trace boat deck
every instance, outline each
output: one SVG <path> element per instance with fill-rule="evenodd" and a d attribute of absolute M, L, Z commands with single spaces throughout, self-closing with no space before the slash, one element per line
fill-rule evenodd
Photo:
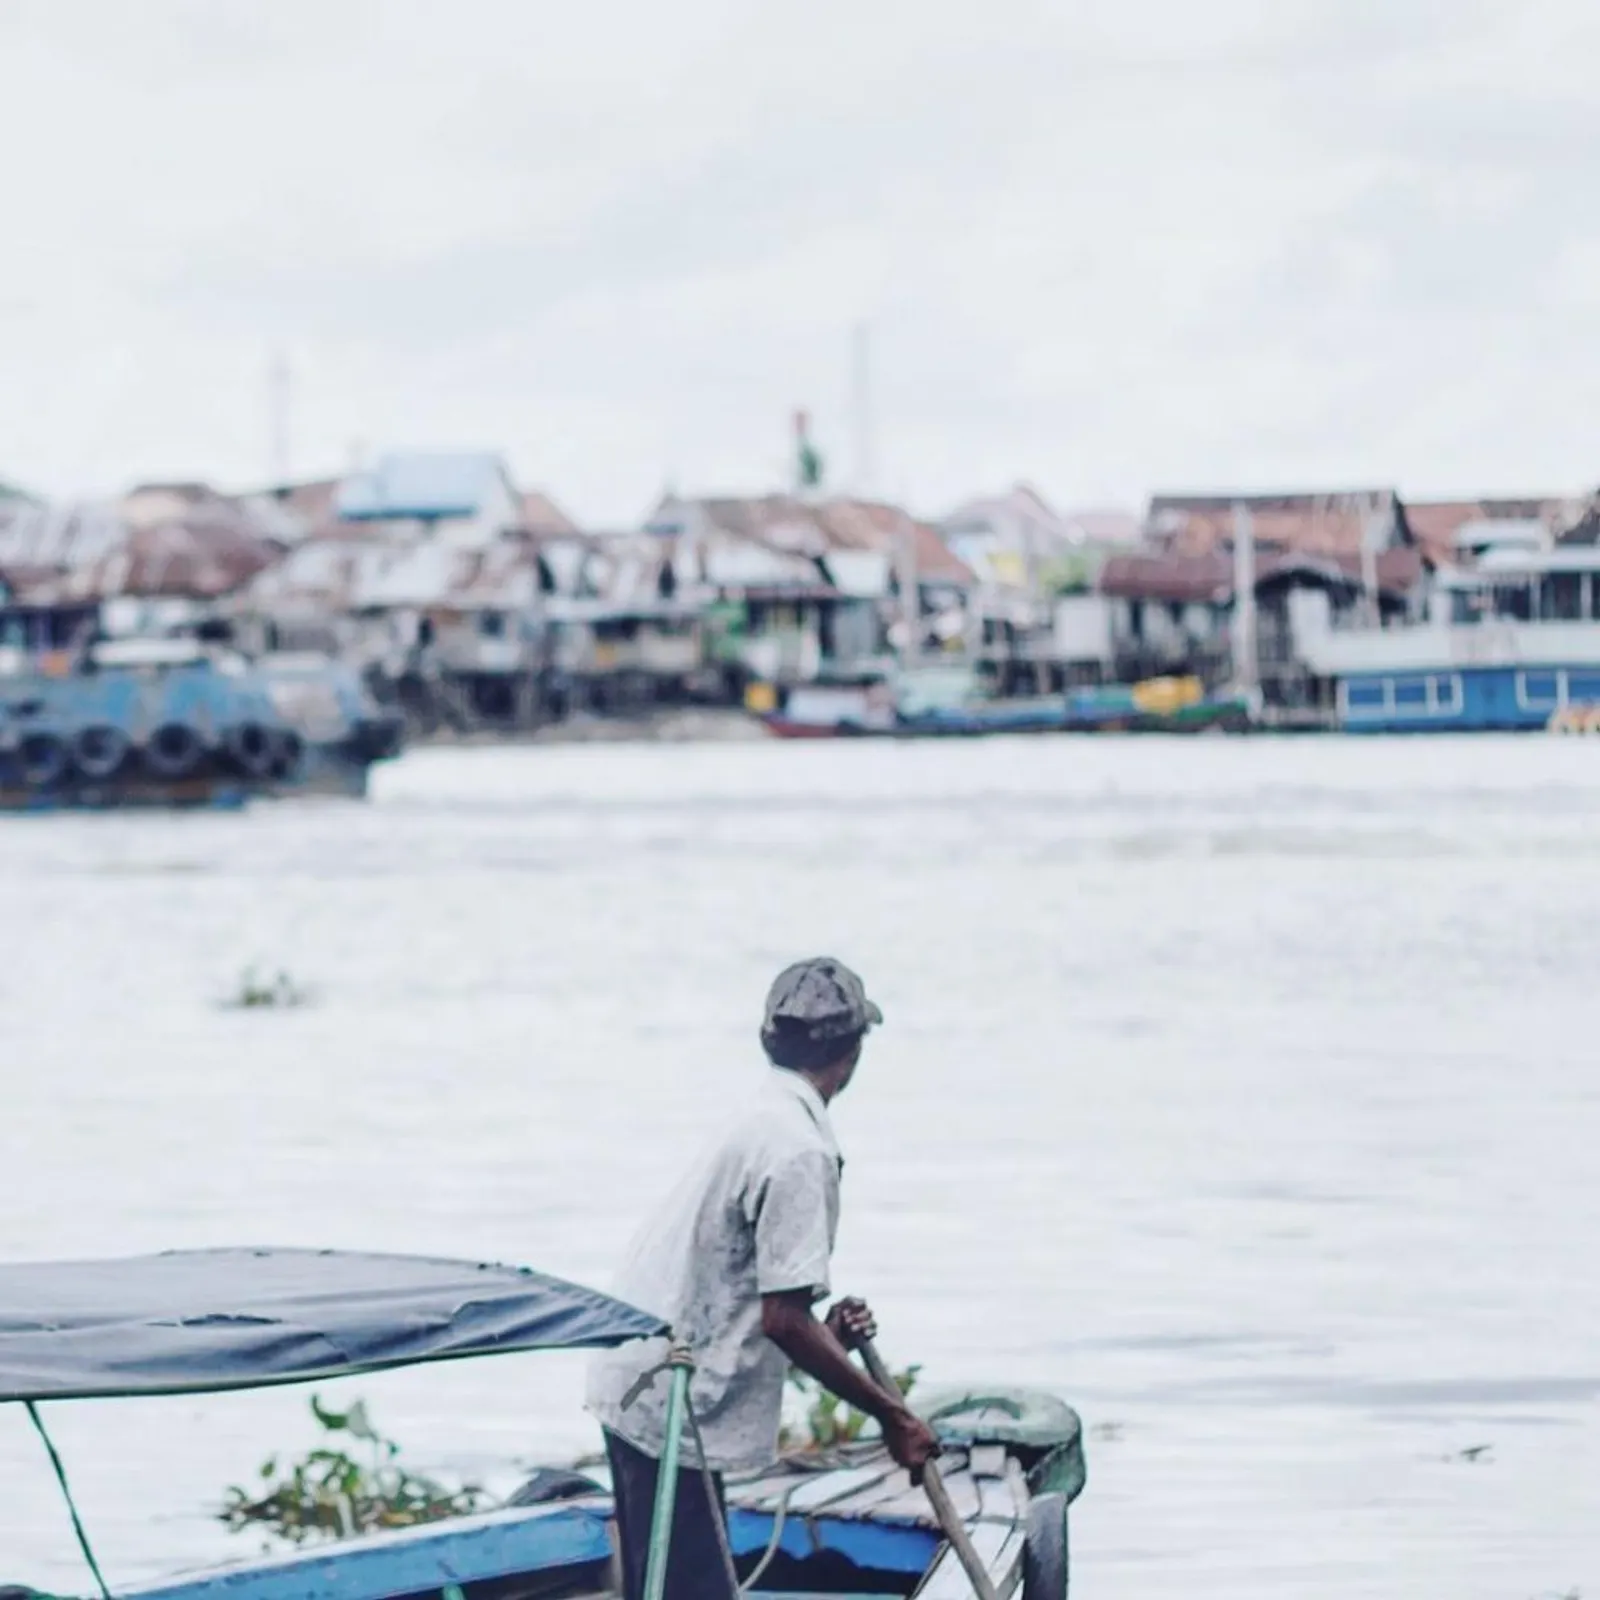
<path fill-rule="evenodd" d="M 144 1600 L 379 1600 L 455 1586 L 470 1600 L 609 1600 L 611 1571 L 610 1499 L 596 1495 L 466 1517 L 333 1545 L 309 1547 L 246 1564 L 187 1574 L 123 1593 Z M 924 1494 L 877 1444 L 796 1461 L 728 1482 L 729 1536 L 742 1574 L 770 1556 L 753 1597 L 775 1600 L 848 1593 L 858 1600 L 915 1594 L 927 1600 L 971 1600 L 971 1587 L 941 1536 Z M 942 1456 L 946 1485 L 1003 1597 L 1020 1583 L 1027 1510 L 1027 1486 L 1003 1448 L 982 1446 Z"/>

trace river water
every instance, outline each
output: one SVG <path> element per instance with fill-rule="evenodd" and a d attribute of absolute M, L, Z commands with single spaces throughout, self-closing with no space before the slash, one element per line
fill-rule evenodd
<path fill-rule="evenodd" d="M 254 1241 L 510 1258 L 602 1286 L 629 1231 L 691 1153 L 703 1126 L 759 1072 L 754 1032 L 767 979 L 795 955 L 831 950 L 861 968 L 889 1018 L 836 1114 L 848 1164 L 837 1285 L 874 1301 L 886 1354 L 940 1379 L 994 1378 L 1053 1387 L 1079 1407 L 1089 1428 L 1090 1484 L 1074 1515 L 1075 1596 L 1186 1600 L 1372 1596 L 1527 1597 L 1600 1591 L 1600 1079 L 1595 1060 L 1600 920 L 1600 750 L 1586 741 L 1038 740 L 981 743 L 647 746 L 416 753 L 381 775 L 373 803 L 268 806 L 240 816 L 15 819 L 0 827 L 0 1027 L 8 1100 L 0 1128 L 0 1258 L 69 1257 Z M 310 1443 L 303 1391 L 260 1395 L 56 1406 L 52 1419 L 112 1584 L 250 1550 L 207 1514 L 264 1456 Z M 578 1403 L 582 1359 L 560 1355 L 471 1363 L 350 1384 L 417 1465 L 508 1480 L 519 1463 L 570 1458 L 595 1442 Z M 18 1410 L 0 1407 L 0 1578 L 82 1593 L 88 1587 L 41 1451 Z M 316 999 L 297 1012 L 235 1011 L 220 1005 L 251 963 L 287 969 Z"/>

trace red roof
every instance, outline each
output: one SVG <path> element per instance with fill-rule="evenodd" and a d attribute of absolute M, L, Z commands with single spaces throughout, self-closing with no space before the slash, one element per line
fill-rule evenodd
<path fill-rule="evenodd" d="M 1213 552 L 1196 555 L 1142 554 L 1113 555 L 1103 564 L 1098 581 L 1099 592 L 1112 597 L 1182 604 L 1231 605 L 1234 592 L 1232 557 Z M 1256 587 L 1296 574 L 1327 583 L 1345 583 L 1358 588 L 1362 581 L 1360 555 L 1315 556 L 1289 552 L 1259 552 L 1256 563 Z M 1410 546 L 1377 552 L 1374 569 L 1380 591 L 1403 596 L 1421 580 L 1425 569 L 1421 553 Z"/>
<path fill-rule="evenodd" d="M 1152 498 L 1145 526 L 1151 541 L 1173 556 L 1192 556 L 1232 548 L 1235 507 L 1242 504 L 1251 514 L 1256 549 L 1264 554 L 1273 550 L 1325 555 L 1360 555 L 1367 520 L 1374 516 L 1398 519 L 1401 539 L 1405 538 L 1405 513 L 1394 490 L 1382 489 L 1326 493 L 1240 496 L 1230 495 L 1163 495 Z"/>

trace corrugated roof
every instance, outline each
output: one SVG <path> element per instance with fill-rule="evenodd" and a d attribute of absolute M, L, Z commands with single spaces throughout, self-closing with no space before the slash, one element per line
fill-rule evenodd
<path fill-rule="evenodd" d="M 1146 519 L 1146 535 L 1153 544 L 1172 556 L 1195 556 L 1232 547 L 1235 505 L 1242 504 L 1251 512 L 1256 546 L 1263 553 L 1275 549 L 1310 554 L 1360 554 L 1368 521 L 1375 517 L 1394 522 L 1400 543 L 1409 540 L 1405 509 L 1393 489 L 1369 489 L 1338 492 L 1270 495 L 1168 494 L 1152 497 Z"/>
<path fill-rule="evenodd" d="M 845 548 L 870 549 L 893 558 L 909 539 L 920 582 L 945 582 L 965 587 L 977 582 L 973 570 L 948 547 L 938 529 L 897 506 L 888 503 L 850 499 L 828 501 L 818 508 L 820 521 L 832 544 Z"/>
<path fill-rule="evenodd" d="M 0 509 L 0 564 L 35 575 L 28 584 L 29 595 L 62 600 L 107 598 L 119 595 L 213 598 L 235 590 L 276 560 L 278 549 L 241 506 L 200 487 L 183 486 L 181 490 L 146 487 L 122 501 L 15 507 Z"/>
<path fill-rule="evenodd" d="M 439 610 L 522 609 L 532 605 L 538 590 L 539 547 L 519 535 L 506 535 L 484 546 L 465 548 L 423 536 L 402 540 L 353 529 L 348 537 L 327 536 L 305 541 L 251 586 L 251 600 L 268 610 L 311 607 L 332 612 L 383 609 Z"/>
<path fill-rule="evenodd" d="M 702 519 L 715 528 L 784 555 L 803 556 L 815 563 L 830 550 L 873 550 L 892 557 L 910 540 L 921 580 L 969 585 L 976 581 L 970 568 L 948 548 L 937 529 L 890 503 L 841 497 L 813 502 L 789 494 L 746 498 L 718 497 L 676 502 L 694 508 Z"/>
<path fill-rule="evenodd" d="M 1126 554 L 1110 556 L 1100 571 L 1098 585 L 1101 592 L 1114 598 L 1144 599 L 1175 603 L 1227 603 L 1232 597 L 1232 568 L 1227 559 L 1219 555 Z"/>
<path fill-rule="evenodd" d="M 337 498 L 342 479 L 327 478 L 280 485 L 237 497 L 237 502 L 282 544 L 291 545 L 324 532 L 338 523 Z"/>
<path fill-rule="evenodd" d="M 1108 558 L 1097 580 L 1100 592 L 1112 597 L 1171 603 L 1232 604 L 1234 579 L 1231 556 L 1213 552 L 1190 556 L 1155 553 L 1118 554 Z M 1256 563 L 1256 588 L 1293 577 L 1359 588 L 1363 580 L 1359 554 L 1310 554 L 1288 551 L 1260 553 Z M 1421 552 L 1411 546 L 1378 551 L 1373 562 L 1379 591 L 1396 596 L 1407 594 L 1423 577 L 1425 568 Z"/>

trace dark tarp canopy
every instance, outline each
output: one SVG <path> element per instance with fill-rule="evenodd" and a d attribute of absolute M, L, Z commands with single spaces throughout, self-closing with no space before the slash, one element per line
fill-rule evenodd
<path fill-rule="evenodd" d="M 666 1331 L 661 1320 L 586 1288 L 524 1269 L 451 1260 L 313 1250 L 223 1249 L 107 1261 L 0 1265 L 0 1402 L 206 1392 L 326 1378 L 451 1358 L 542 1349 L 610 1346 Z"/>

